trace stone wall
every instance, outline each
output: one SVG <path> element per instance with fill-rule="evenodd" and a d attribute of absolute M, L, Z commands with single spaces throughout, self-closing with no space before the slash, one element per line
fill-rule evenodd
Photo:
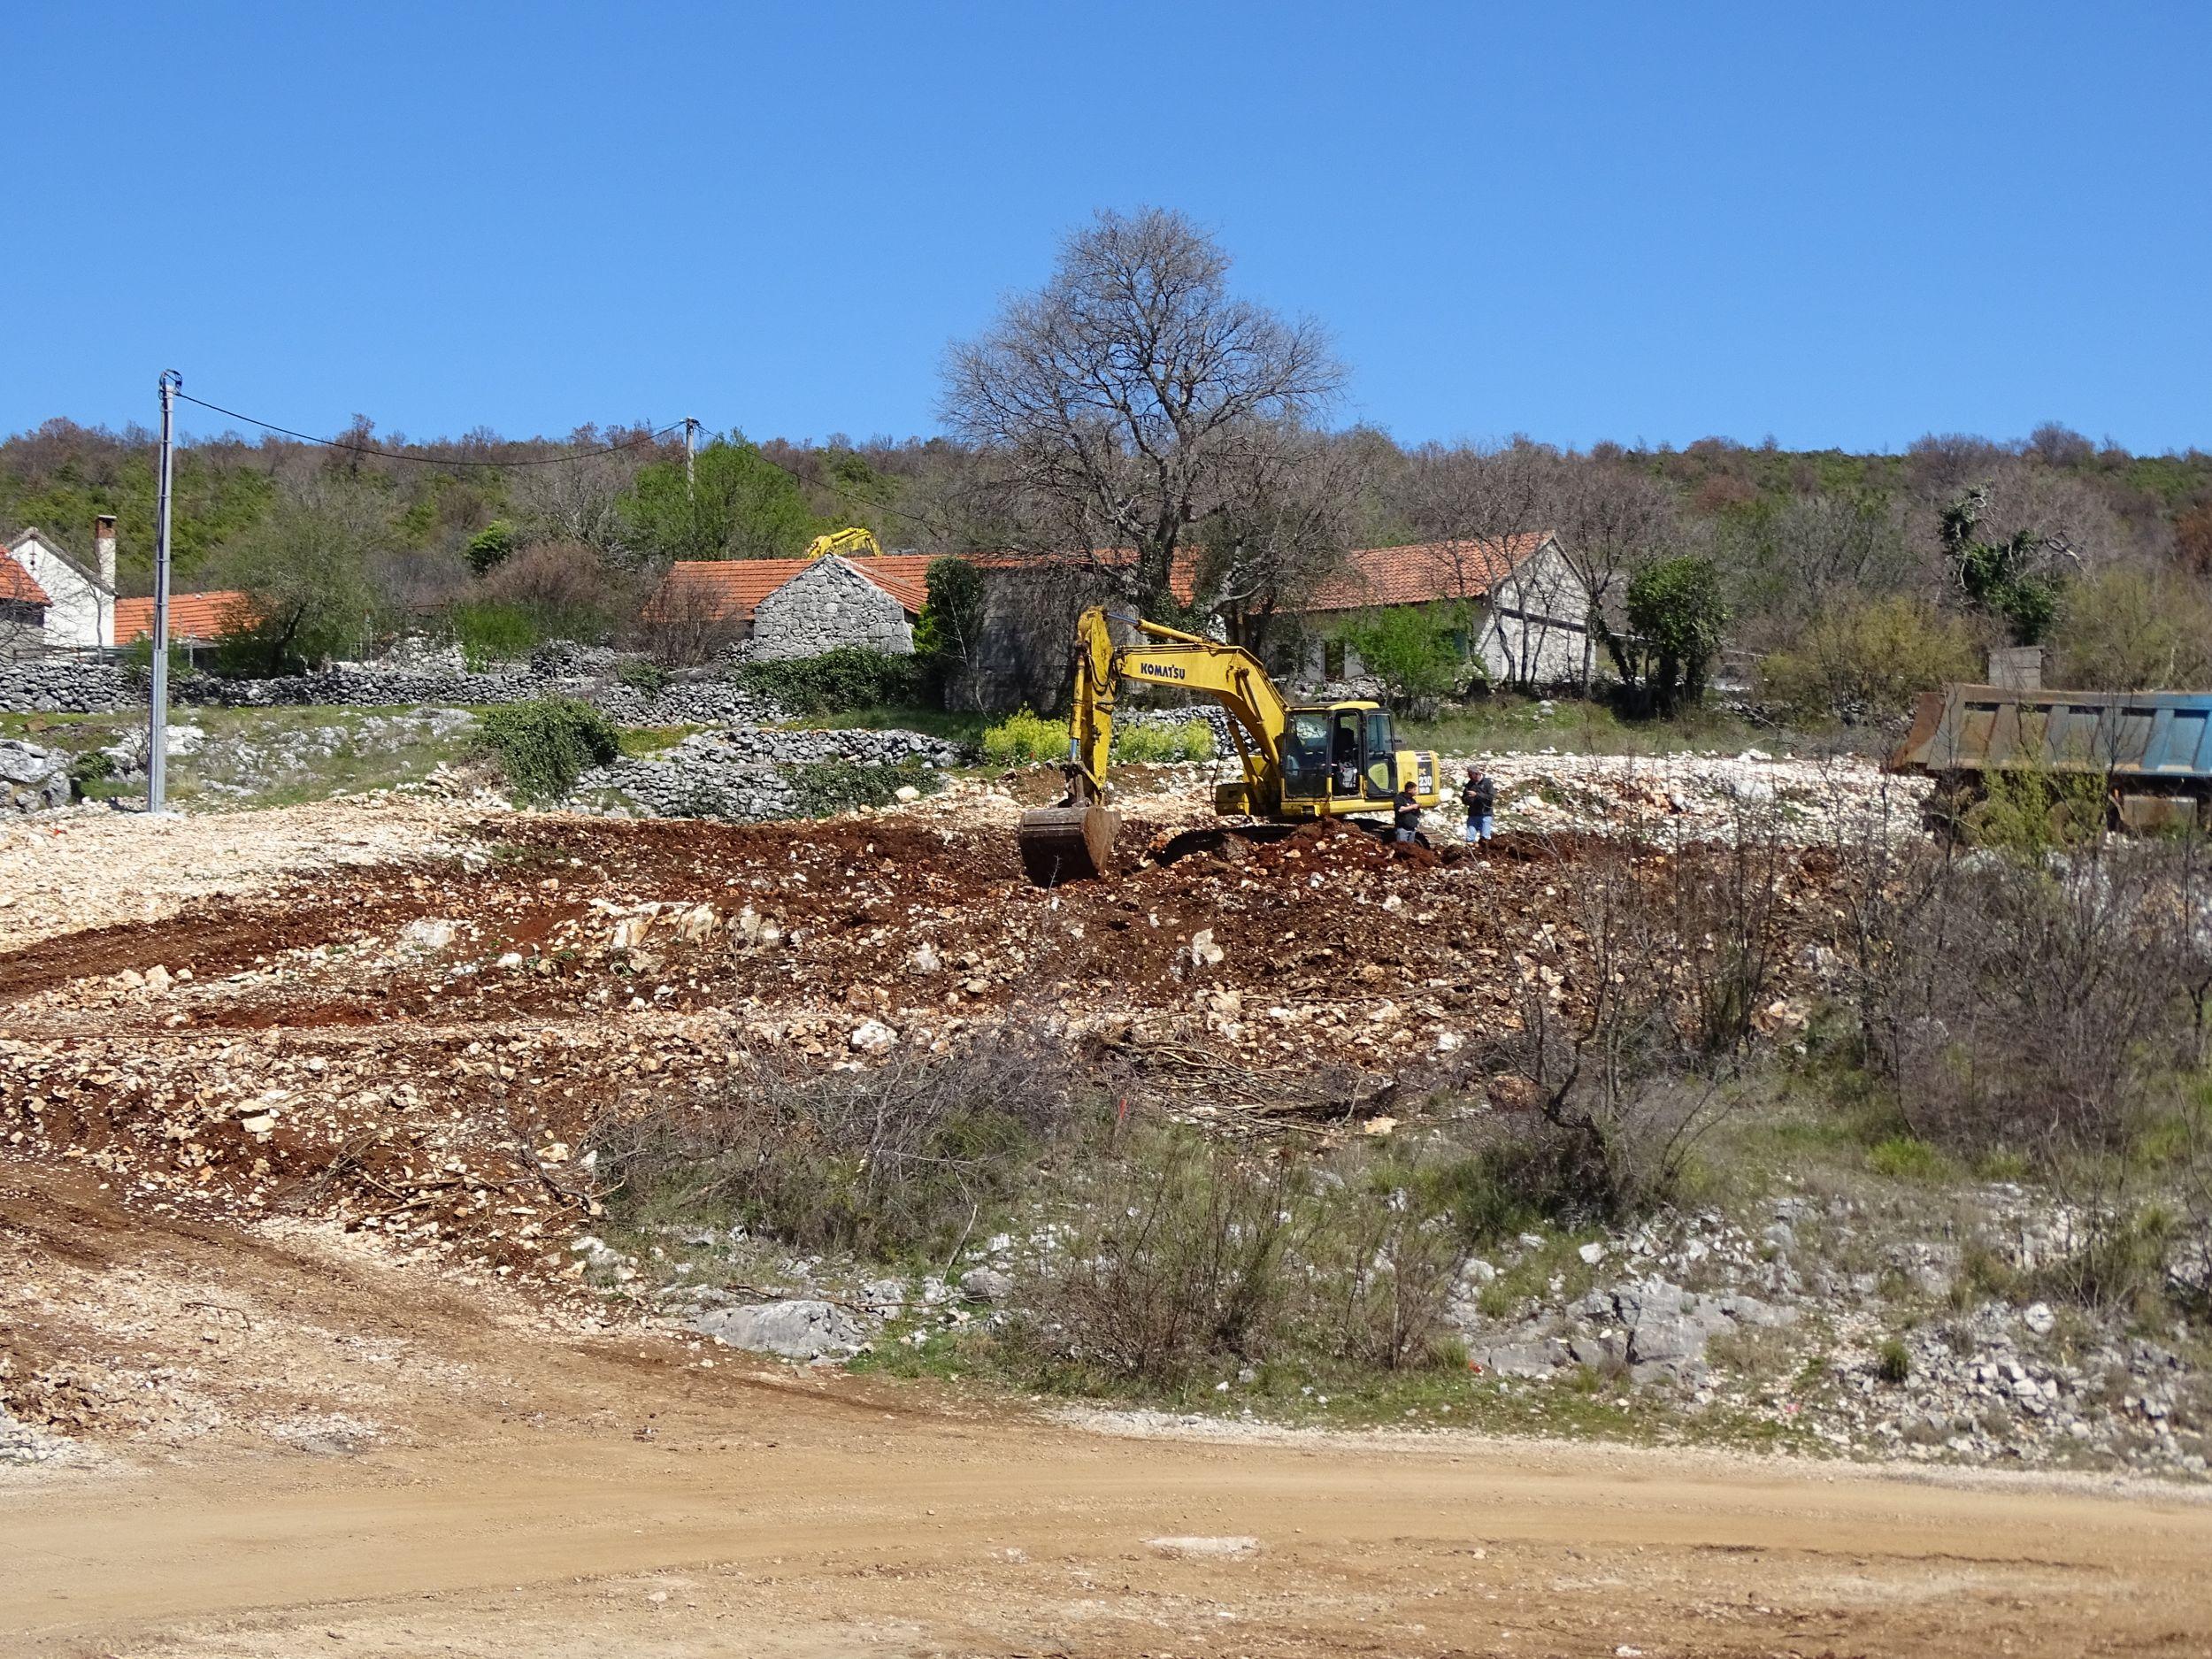
<path fill-rule="evenodd" d="M 145 706 L 146 695 L 142 678 L 120 667 L 58 657 L 0 661 L 0 710 L 11 712 L 111 713 Z"/>
<path fill-rule="evenodd" d="M 745 654 L 751 661 L 775 661 L 814 657 L 840 647 L 862 647 L 899 656 L 913 653 L 912 626 L 902 606 L 842 557 L 822 558 L 758 603 Z"/>
<path fill-rule="evenodd" d="M 773 720 L 782 713 L 772 703 L 704 671 L 672 675 L 658 692 L 641 692 L 612 678 L 618 660 L 612 651 L 557 643 L 541 649 L 529 659 L 475 674 L 457 664 L 341 664 L 307 674 L 264 680 L 237 680 L 181 672 L 171 679 L 172 707 L 396 707 L 495 704 L 566 695 L 593 703 L 618 722 L 638 726 Z M 110 664 L 55 658 L 0 663 L 0 710 L 17 712 L 119 713 L 145 709 L 148 695 L 144 672 Z"/>

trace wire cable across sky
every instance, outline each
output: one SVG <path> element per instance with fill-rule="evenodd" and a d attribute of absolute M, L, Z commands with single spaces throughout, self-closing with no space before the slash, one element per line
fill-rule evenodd
<path fill-rule="evenodd" d="M 507 461 L 441 457 L 414 454 L 306 434 L 272 423 L 199 399 L 180 390 L 174 394 L 177 400 L 288 438 L 345 452 L 429 465 L 503 470 L 566 464 L 642 447 L 685 427 L 682 420 L 624 442 L 569 455 Z"/>

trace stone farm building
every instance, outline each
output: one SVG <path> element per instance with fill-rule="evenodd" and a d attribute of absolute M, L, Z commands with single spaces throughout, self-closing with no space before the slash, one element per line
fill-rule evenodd
<path fill-rule="evenodd" d="M 673 565 L 645 609 L 648 626 L 666 630 L 693 626 L 733 643 L 748 661 L 773 661 L 816 656 L 839 646 L 861 646 L 898 656 L 913 652 L 913 628 L 926 598 L 926 572 L 932 555 L 887 554 L 875 557 L 680 561 Z"/>
<path fill-rule="evenodd" d="M 1360 550 L 1297 611 L 1296 657 L 1276 664 L 1296 679 L 1356 678 L 1360 664 L 1331 639 L 1357 612 L 1399 606 L 1458 605 L 1462 648 L 1496 682 L 1533 686 L 1586 684 L 1595 667 L 1587 591 L 1551 534 L 1542 532 L 1497 541 L 1466 540 Z M 647 618 L 718 627 L 752 661 L 810 657 L 840 645 L 859 645 L 900 655 L 912 650 L 912 626 L 926 603 L 926 572 L 933 555 L 895 554 L 874 557 L 678 562 L 648 605 Z M 995 589 L 1018 586 L 1027 572 L 1060 583 L 1082 568 L 1073 560 L 1024 561 L 1001 556 L 986 559 Z M 1057 636 L 1010 657 L 1056 659 L 1065 649 L 1061 606 L 1046 606 Z M 1188 565 L 1175 573 L 1179 597 L 1191 596 Z M 1008 617 L 1032 607 L 994 605 L 991 612 Z"/>

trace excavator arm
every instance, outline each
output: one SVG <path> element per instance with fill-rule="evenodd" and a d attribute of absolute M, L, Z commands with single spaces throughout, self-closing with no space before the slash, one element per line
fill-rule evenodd
<path fill-rule="evenodd" d="M 1261 664 L 1248 650 L 1146 621 L 1134 621 L 1139 639 L 1120 648 L 1113 643 L 1107 612 L 1096 607 L 1086 611 L 1077 626 L 1077 668 L 1071 724 L 1070 784 L 1071 795 L 1102 800 L 1110 752 L 1112 718 L 1118 686 L 1124 680 L 1211 696 L 1229 717 L 1232 739 L 1242 757 L 1261 759 L 1261 772 L 1272 776 L 1278 766 L 1287 707 Z"/>
<path fill-rule="evenodd" d="M 1085 611 L 1076 627 L 1076 668 L 1065 798 L 1057 805 L 1025 814 L 1018 839 L 1030 879 L 1043 885 L 1102 874 L 1108 864 L 1119 818 L 1105 803 L 1113 715 L 1120 684 L 1127 680 L 1210 695 L 1224 709 L 1252 792 L 1251 810 L 1266 814 L 1279 807 L 1280 752 L 1287 707 L 1258 660 L 1244 649 L 1132 618 L 1137 638 L 1126 645 L 1116 645 L 1109 615 L 1102 606 Z"/>
<path fill-rule="evenodd" d="M 883 550 L 875 535 L 864 526 L 852 526 L 839 531 L 817 536 L 809 544 L 802 557 L 810 560 L 832 555 L 864 554 L 869 556 L 880 556 Z"/>

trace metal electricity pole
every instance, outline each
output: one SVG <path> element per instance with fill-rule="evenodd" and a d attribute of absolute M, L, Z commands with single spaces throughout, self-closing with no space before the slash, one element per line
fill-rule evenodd
<path fill-rule="evenodd" d="M 694 495 L 695 480 L 695 441 L 700 424 L 695 418 L 685 417 L 684 421 L 686 454 L 687 495 L 688 499 Z"/>
<path fill-rule="evenodd" d="M 174 396 L 183 383 L 180 373 L 165 370 L 159 375 L 160 426 L 156 522 L 155 572 L 148 762 L 148 812 L 154 815 L 165 811 L 168 628 L 172 539 Z"/>

